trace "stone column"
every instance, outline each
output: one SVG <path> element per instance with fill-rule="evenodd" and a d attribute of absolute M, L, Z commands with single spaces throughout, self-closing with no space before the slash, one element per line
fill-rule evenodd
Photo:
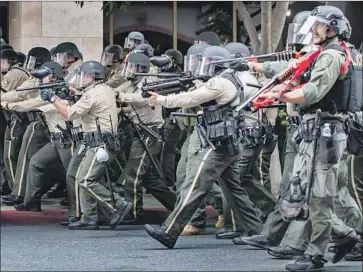
<path fill-rule="evenodd" d="M 75 43 L 83 55 L 84 61 L 91 60 L 95 60 L 99 61 L 103 48 L 103 13 L 101 10 L 102 2 L 85 2 L 83 8 L 78 7 L 75 2 L 9 2 L 9 42 L 16 50 L 27 54 L 31 48 L 39 46 L 50 49 L 60 43 L 66 41 Z"/>

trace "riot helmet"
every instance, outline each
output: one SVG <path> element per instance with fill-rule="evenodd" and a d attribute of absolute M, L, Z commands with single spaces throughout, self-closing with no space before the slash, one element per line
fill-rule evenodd
<path fill-rule="evenodd" d="M 133 51 L 133 53 L 141 53 L 145 55 L 150 58 L 154 56 L 154 49 L 151 45 L 144 43 L 137 45 Z"/>
<path fill-rule="evenodd" d="M 2 38 L 0 38 L 0 45 L 5 44 L 6 44 L 5 40 Z"/>
<path fill-rule="evenodd" d="M 21 52 L 16 52 L 17 54 L 17 60 L 19 67 L 23 67 L 24 63 L 26 62 L 27 56 Z"/>
<path fill-rule="evenodd" d="M 198 35 L 195 40 L 194 43 L 206 43 L 210 45 L 216 46 L 220 46 L 221 42 L 219 36 L 215 33 L 211 31 L 205 31 L 207 32 L 203 32 Z"/>
<path fill-rule="evenodd" d="M 48 49 L 47 49 L 43 47 L 33 47 L 28 53 L 27 58 L 25 62 L 24 68 L 28 70 L 29 71 L 33 71 L 31 70 L 39 68 L 42 64 L 46 62 L 51 61 L 51 55 Z"/>
<path fill-rule="evenodd" d="M 66 81 L 69 85 L 78 89 L 83 89 L 88 87 L 93 84 L 97 81 L 104 80 L 105 78 L 105 67 L 101 65 L 102 64 L 96 61 L 88 61 L 83 63 L 82 63 L 80 67 L 74 70 L 71 74 L 67 76 Z"/>
<path fill-rule="evenodd" d="M 13 47 L 11 45 L 7 44 L 1 44 L 0 47 L 0 52 L 2 50 L 9 49 L 14 51 Z"/>
<path fill-rule="evenodd" d="M 210 45 L 206 43 L 196 43 L 189 48 L 185 57 L 184 55 L 184 72 L 191 73 L 196 73 L 199 63 L 200 62 L 202 57 L 202 53 L 205 48 L 210 47 Z"/>
<path fill-rule="evenodd" d="M 8 72 L 12 67 L 14 65 L 17 63 L 17 54 L 14 50 L 10 49 L 1 49 L 0 54 L 0 65 L 1 73 L 4 74 Z M 1 48 L 7 48 L 2 45 Z"/>
<path fill-rule="evenodd" d="M 40 68 L 35 70 L 30 73 L 34 78 L 42 79 L 43 84 L 44 83 L 53 82 L 64 78 L 64 73 L 62 68 L 59 63 L 52 61 L 51 61 L 43 63 L 40 67 Z"/>
<path fill-rule="evenodd" d="M 130 80 L 138 79 L 137 78 L 134 73 L 148 73 L 150 69 L 150 63 L 149 59 L 146 55 L 139 53 L 132 53 L 125 64 L 121 75 L 127 79 Z"/>
<path fill-rule="evenodd" d="M 225 48 L 230 52 L 231 58 L 235 58 L 248 57 L 251 55 L 249 50 L 247 46 L 242 43 L 235 42 L 231 42 L 226 45 Z"/>
<path fill-rule="evenodd" d="M 352 32 L 352 28 L 350 23 L 348 19 L 345 17 L 342 19 L 345 21 L 346 27 L 338 37 L 340 37 L 338 38 L 344 41 L 349 41 L 351 37 Z"/>
<path fill-rule="evenodd" d="M 138 45 L 144 43 L 144 36 L 141 32 L 135 31 L 133 31 L 129 33 L 127 38 L 125 40 L 124 49 L 132 50 Z"/>
<path fill-rule="evenodd" d="M 109 45 L 106 47 L 105 48 L 102 54 L 100 63 L 104 66 L 107 67 L 112 67 L 114 63 L 122 62 L 125 56 L 124 55 L 124 51 L 120 45 L 112 44 L 114 45 Z"/>
<path fill-rule="evenodd" d="M 311 12 L 309 11 L 303 11 L 298 13 L 297 13 L 294 18 L 292 23 L 289 24 L 287 38 L 287 45 L 288 47 L 292 47 L 294 46 L 297 51 L 300 51 L 303 46 L 310 44 L 311 39 L 313 34 L 309 33 L 306 35 L 298 35 L 298 31 L 304 21 L 310 16 Z"/>
<path fill-rule="evenodd" d="M 299 29 L 297 35 L 307 35 L 311 32 L 314 44 L 320 45 L 335 37 L 341 35 L 347 31 L 347 25 L 344 19 L 344 15 L 342 11 L 338 8 L 333 6 L 319 6 L 314 8 L 310 15 L 306 19 L 302 24 Z"/>
<path fill-rule="evenodd" d="M 197 73 L 199 76 L 203 76 L 210 77 L 214 75 L 217 72 L 222 69 L 228 68 L 228 64 L 226 63 L 218 64 L 214 64 L 210 63 L 213 61 L 224 60 L 229 59 L 230 55 L 230 54 L 228 50 L 220 46 L 212 46 L 205 48 L 202 53 L 202 59 L 199 65 L 199 67 Z"/>
<path fill-rule="evenodd" d="M 50 50 L 52 61 L 56 61 L 55 62 L 57 61 L 57 57 L 55 53 L 54 54 L 56 47 L 51 48 Z"/>
<path fill-rule="evenodd" d="M 56 54 L 57 61 L 63 68 L 67 69 L 71 64 L 73 62 L 77 61 L 78 59 L 82 59 L 82 55 L 79 51 L 77 46 L 74 43 L 70 42 L 64 42 L 57 45 L 54 51 L 54 54 Z"/>
<path fill-rule="evenodd" d="M 150 62 L 154 65 L 158 67 L 161 71 L 166 71 L 170 72 L 174 71 L 180 67 L 178 66 L 181 66 L 183 62 L 183 57 L 182 53 L 178 50 L 172 49 L 168 49 L 165 53 L 160 56 L 157 56 L 150 58 Z"/>

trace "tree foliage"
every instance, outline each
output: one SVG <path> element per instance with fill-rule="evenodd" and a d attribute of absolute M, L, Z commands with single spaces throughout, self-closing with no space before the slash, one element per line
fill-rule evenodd
<path fill-rule="evenodd" d="M 105 11 L 107 17 L 108 16 L 112 14 L 118 10 L 122 10 L 123 11 L 127 10 L 130 6 L 131 5 L 131 1 L 104 1 L 101 10 Z M 84 5 L 85 1 L 76 1 L 74 2 L 82 8 Z M 87 2 L 91 2 L 93 1 L 89 1 Z"/>

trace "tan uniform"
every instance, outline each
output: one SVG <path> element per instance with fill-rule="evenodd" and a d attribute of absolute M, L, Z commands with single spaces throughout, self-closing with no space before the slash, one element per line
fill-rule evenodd
<path fill-rule="evenodd" d="M 143 186 L 163 204 L 169 210 L 173 209 L 176 199 L 175 194 L 171 192 L 161 179 L 153 174 L 152 165 L 149 157 L 144 149 L 141 141 L 133 131 L 133 134 L 129 158 L 124 171 L 120 179 L 124 183 L 125 197 L 126 200 L 133 203 L 133 210 L 132 212 L 134 220 L 140 220 L 143 216 Z M 137 124 L 141 122 L 152 130 L 155 130 L 161 127 L 164 121 L 162 117 L 162 109 L 159 105 L 153 109 L 149 106 L 147 99 L 141 96 L 141 92 L 142 80 L 135 85 L 132 81 L 123 84 L 115 90 L 118 97 L 119 102 L 129 104 L 133 109 L 129 114 L 133 122 Z M 156 160 L 160 153 L 162 145 L 161 141 L 152 138 L 141 129 L 140 132 L 144 137 L 144 141 L 149 150 L 152 157 Z"/>
<path fill-rule="evenodd" d="M 80 187 L 80 194 L 82 215 L 81 222 L 86 223 L 90 222 L 97 224 L 98 219 L 97 202 L 103 205 L 111 213 L 124 206 L 127 205 L 119 195 L 113 194 L 116 201 L 116 207 L 113 207 L 109 191 L 99 181 L 104 177 L 106 165 L 96 159 L 96 152 L 101 146 L 88 141 L 83 145 L 79 146 L 73 156 L 69 165 L 67 173 L 67 182 L 69 182 L 69 187 L 77 188 L 78 184 Z M 98 137 L 97 128 L 95 120 L 97 116 L 100 122 L 100 126 L 102 133 L 109 133 L 112 131 L 116 132 L 118 121 L 115 95 L 113 89 L 102 83 L 97 83 L 86 88 L 84 93 L 80 99 L 73 105 L 68 108 L 68 119 L 73 120 L 81 118 L 83 130 L 85 134 L 85 139 L 92 136 L 91 132 Z M 78 207 L 71 207 L 69 210 L 69 218 L 81 215 Z M 106 149 L 109 157 L 107 164 L 111 164 L 115 155 L 115 151 L 110 149 L 107 145 Z M 112 128 L 111 126 L 110 117 L 112 121 Z M 69 228 L 72 228 L 72 224 L 70 224 Z"/>
<path fill-rule="evenodd" d="M 37 96 L 38 96 L 38 90 L 22 91 L 16 91 L 16 89 L 13 89 L 1 95 L 1 101 L 10 102 L 18 102 L 33 98 Z M 38 85 L 39 81 L 35 78 L 30 77 L 26 80 L 18 87 L 16 88 L 30 88 L 34 87 Z"/>
<path fill-rule="evenodd" d="M 116 88 L 120 86 L 122 84 L 128 81 L 121 75 L 122 70 L 119 68 L 115 70 L 112 70 L 109 76 L 107 81 L 104 83 L 112 88 Z"/>
<path fill-rule="evenodd" d="M 160 106 L 156 106 L 154 109 L 148 105 L 148 99 L 141 97 L 142 92 L 141 89 L 143 80 L 141 80 L 136 86 L 130 81 L 123 84 L 115 90 L 117 96 L 118 96 L 117 100 L 121 103 L 127 103 L 135 109 L 129 113 L 132 119 L 137 125 L 140 121 L 144 124 L 149 124 L 151 123 L 160 125 L 164 123 L 162 115 L 162 109 Z M 139 117 L 138 119 L 137 114 Z"/>
<path fill-rule="evenodd" d="M 11 70 L 2 77 L 1 84 L 1 88 L 8 92 L 15 89 L 20 86 L 23 82 L 27 80 L 30 76 L 28 72 L 20 67 L 14 66 Z M 2 95 L 3 94 L 3 90 L 1 94 Z"/>

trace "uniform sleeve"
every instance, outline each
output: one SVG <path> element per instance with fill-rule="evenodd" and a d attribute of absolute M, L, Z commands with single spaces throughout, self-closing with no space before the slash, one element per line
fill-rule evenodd
<path fill-rule="evenodd" d="M 56 109 L 53 104 L 48 104 L 50 105 L 45 105 L 38 108 L 38 110 L 42 111 L 43 112 L 57 111 L 56 110 Z"/>
<path fill-rule="evenodd" d="M 36 110 L 40 107 L 49 103 L 48 101 L 44 101 L 39 95 L 38 97 L 31 99 L 19 102 L 14 103 L 10 103 L 7 105 L 10 111 L 11 110 L 17 111 L 21 112 L 24 112 L 29 111 Z"/>
<path fill-rule="evenodd" d="M 276 61 L 272 62 L 264 62 L 262 66 L 262 69 L 264 74 L 266 78 L 270 78 L 274 76 L 280 72 L 288 68 L 288 62 L 286 61 L 278 62 L 280 61 Z"/>
<path fill-rule="evenodd" d="M 161 106 L 168 108 L 175 108 L 179 107 L 188 108 L 194 107 L 199 105 L 217 98 L 221 92 L 220 89 L 206 85 L 201 86 L 195 90 L 174 95 L 164 96 L 158 96 L 158 101 Z"/>
<path fill-rule="evenodd" d="M 111 87 L 111 88 L 115 88 L 119 87 L 119 86 L 128 81 L 123 77 L 121 75 L 121 71 L 120 71 L 111 76 L 111 77 L 105 84 Z"/>
<path fill-rule="evenodd" d="M 345 60 L 344 55 L 335 50 L 327 50 L 320 54 L 317 60 L 311 73 L 311 77 L 308 83 L 302 87 L 302 91 L 304 95 L 307 105 L 311 105 L 316 103 L 320 101 L 330 90 L 335 83 L 339 76 L 341 68 Z"/>
<path fill-rule="evenodd" d="M 8 92 L 15 89 L 17 87 L 18 83 L 17 76 L 17 71 L 14 69 L 12 69 L 6 73 L 2 78 L 1 83 L 1 88 Z"/>
<path fill-rule="evenodd" d="M 28 94 L 33 92 L 37 90 L 23 91 L 17 91 L 14 89 L 13 89 L 2 95 L 1 99 L 2 101 L 11 102 L 18 102 L 26 100 L 28 98 Z M 30 88 L 35 86 L 36 82 L 36 80 L 32 78 L 25 80 L 19 87 L 16 88 Z"/>
<path fill-rule="evenodd" d="M 137 89 L 137 91 L 133 93 L 119 93 L 118 102 L 125 103 L 127 103 L 134 106 L 141 106 L 148 105 L 148 100 L 147 98 L 143 98 L 141 94 L 141 90 L 139 89 Z"/>
<path fill-rule="evenodd" d="M 68 108 L 68 120 L 72 120 L 77 119 L 88 113 L 93 106 L 95 102 L 92 98 L 89 92 L 87 93 L 85 93 L 76 103 L 69 107 Z"/>

